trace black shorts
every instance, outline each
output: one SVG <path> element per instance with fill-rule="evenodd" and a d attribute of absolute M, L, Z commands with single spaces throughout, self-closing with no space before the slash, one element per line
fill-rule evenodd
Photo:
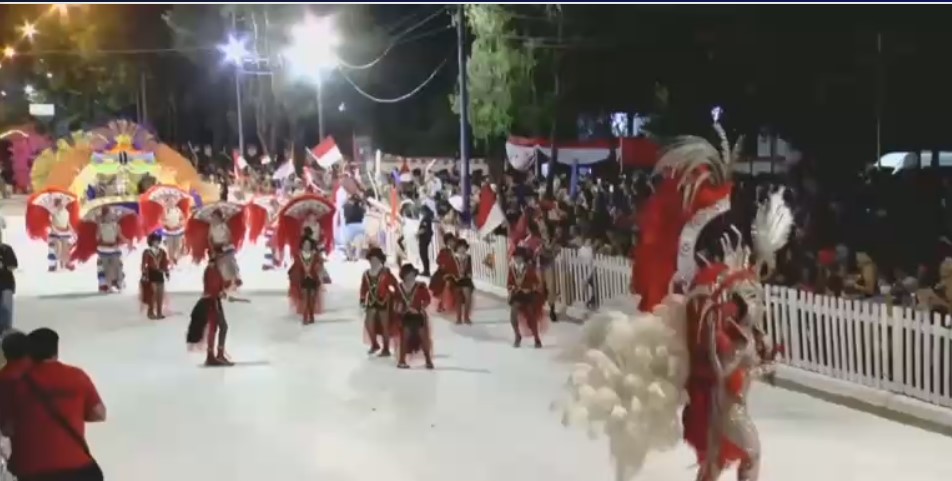
<path fill-rule="evenodd" d="M 317 290 L 320 284 L 316 278 L 304 278 L 301 282 L 301 288 L 307 290 Z"/>
<path fill-rule="evenodd" d="M 424 327 L 425 323 L 425 318 L 422 314 L 408 313 L 403 315 L 402 319 L 403 327 L 406 329 L 420 329 Z"/>
<path fill-rule="evenodd" d="M 514 292 L 510 298 L 510 304 L 516 304 L 523 305 L 530 304 L 535 299 L 534 293 L 530 292 Z"/>
<path fill-rule="evenodd" d="M 162 271 L 158 270 L 149 270 L 146 277 L 148 282 L 158 284 L 164 284 L 166 279 L 165 275 Z"/>
<path fill-rule="evenodd" d="M 474 289 L 474 285 L 472 279 L 468 278 L 461 278 L 456 280 L 454 284 L 456 288 L 463 288 Z"/>

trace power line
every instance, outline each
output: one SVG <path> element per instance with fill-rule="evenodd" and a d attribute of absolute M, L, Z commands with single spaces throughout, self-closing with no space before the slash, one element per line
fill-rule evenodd
<path fill-rule="evenodd" d="M 362 65 L 353 65 L 340 58 L 337 59 L 341 66 L 353 70 L 362 70 L 370 68 L 374 66 L 378 63 L 396 46 L 407 41 L 400 42 L 403 37 L 424 25 L 442 13 L 446 11 L 447 7 L 443 6 L 410 27 L 397 34 L 391 39 L 390 43 L 382 53 L 378 57 L 371 61 Z"/>
<path fill-rule="evenodd" d="M 179 53 L 216 50 L 218 47 L 183 47 L 181 48 L 163 48 L 141 49 L 113 49 L 91 50 L 87 51 L 83 50 L 64 50 L 66 49 L 17 52 L 16 57 L 55 55 L 125 55 L 161 53 Z"/>
<path fill-rule="evenodd" d="M 444 58 L 440 64 L 434 70 L 422 83 L 406 94 L 395 98 L 385 99 L 373 96 L 362 89 L 342 70 L 340 71 L 343 78 L 359 93 L 366 98 L 377 103 L 391 104 L 400 102 L 408 99 L 418 93 L 431 82 L 447 63 L 447 58 Z"/>

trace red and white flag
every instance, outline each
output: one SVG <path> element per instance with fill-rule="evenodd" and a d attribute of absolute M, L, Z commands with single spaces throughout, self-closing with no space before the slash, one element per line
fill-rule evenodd
<path fill-rule="evenodd" d="M 332 137 L 327 137 L 316 146 L 310 149 L 310 153 L 321 168 L 327 169 L 343 159 L 343 156 Z"/>
<path fill-rule="evenodd" d="M 498 202 L 495 192 L 489 184 L 484 184 L 481 189 L 478 202 L 478 210 L 476 214 L 476 224 L 479 230 L 477 235 L 484 237 L 489 235 L 500 226 L 506 222 L 505 215 Z"/>
<path fill-rule="evenodd" d="M 280 166 L 275 171 L 272 176 L 272 179 L 277 180 L 283 180 L 295 173 L 295 169 L 293 161 L 290 159 L 288 159 Z"/>

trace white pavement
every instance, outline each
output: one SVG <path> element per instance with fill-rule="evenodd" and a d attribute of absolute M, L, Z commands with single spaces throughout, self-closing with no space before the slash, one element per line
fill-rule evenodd
<path fill-rule="evenodd" d="M 334 283 L 326 294 L 327 312 L 306 329 L 288 313 L 284 292 L 287 284 L 284 272 L 261 273 L 261 251 L 253 246 L 242 253 L 241 262 L 250 304 L 225 304 L 232 327 L 229 351 L 241 365 L 223 370 L 199 367 L 203 356 L 185 352 L 184 337 L 187 315 L 200 289 L 200 268 L 185 265 L 174 273 L 170 286 L 174 316 L 162 321 L 149 321 L 139 312 L 133 292 L 104 296 L 95 293 L 94 265 L 87 265 L 71 273 L 45 273 L 45 245 L 25 240 L 21 218 L 8 217 L 5 236 L 20 257 L 15 323 L 23 331 L 47 325 L 60 331 L 62 360 L 84 367 L 98 386 L 109 410 L 109 422 L 88 427 L 91 446 L 110 479 L 123 481 L 194 480 L 223 481 L 362 481 L 379 479 L 387 481 L 610 481 L 612 471 L 603 440 L 589 441 L 583 432 L 563 428 L 548 406 L 558 395 L 567 370 L 554 360 L 558 344 L 568 342 L 578 327 L 559 323 L 547 337 L 547 349 L 512 349 L 505 310 L 496 300 L 479 298 L 474 327 L 457 328 L 444 321 L 436 322 L 437 370 L 398 371 L 391 360 L 366 358 L 355 289 L 364 266 L 334 262 L 329 267 Z M 952 439 L 775 388 L 757 386 L 751 405 L 765 446 L 763 480 L 768 481 L 868 481 L 879 480 L 946 481 L 952 479 Z M 683 448 L 650 457 L 641 479 L 656 481 L 693 480 L 691 453 Z M 130 284 L 137 282 L 138 255 L 126 257 Z"/>

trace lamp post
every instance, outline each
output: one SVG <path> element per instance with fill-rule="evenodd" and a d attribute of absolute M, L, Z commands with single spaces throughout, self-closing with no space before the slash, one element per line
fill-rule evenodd
<path fill-rule="evenodd" d="M 307 15 L 302 22 L 291 29 L 291 41 L 283 55 L 292 73 L 313 82 L 316 88 L 316 95 L 319 137 L 322 141 L 325 136 L 325 131 L 323 117 L 323 88 L 324 78 L 327 73 L 338 65 L 336 50 L 340 43 L 340 39 L 333 21 L 332 17 L 315 17 Z"/>
<path fill-rule="evenodd" d="M 230 35 L 226 44 L 219 46 L 219 50 L 223 53 L 226 62 L 234 65 L 235 71 L 236 118 L 238 134 L 239 152 L 244 156 L 244 139 L 242 109 L 242 99 L 240 79 L 242 64 L 244 60 L 249 54 L 246 44 L 246 40 Z"/>

